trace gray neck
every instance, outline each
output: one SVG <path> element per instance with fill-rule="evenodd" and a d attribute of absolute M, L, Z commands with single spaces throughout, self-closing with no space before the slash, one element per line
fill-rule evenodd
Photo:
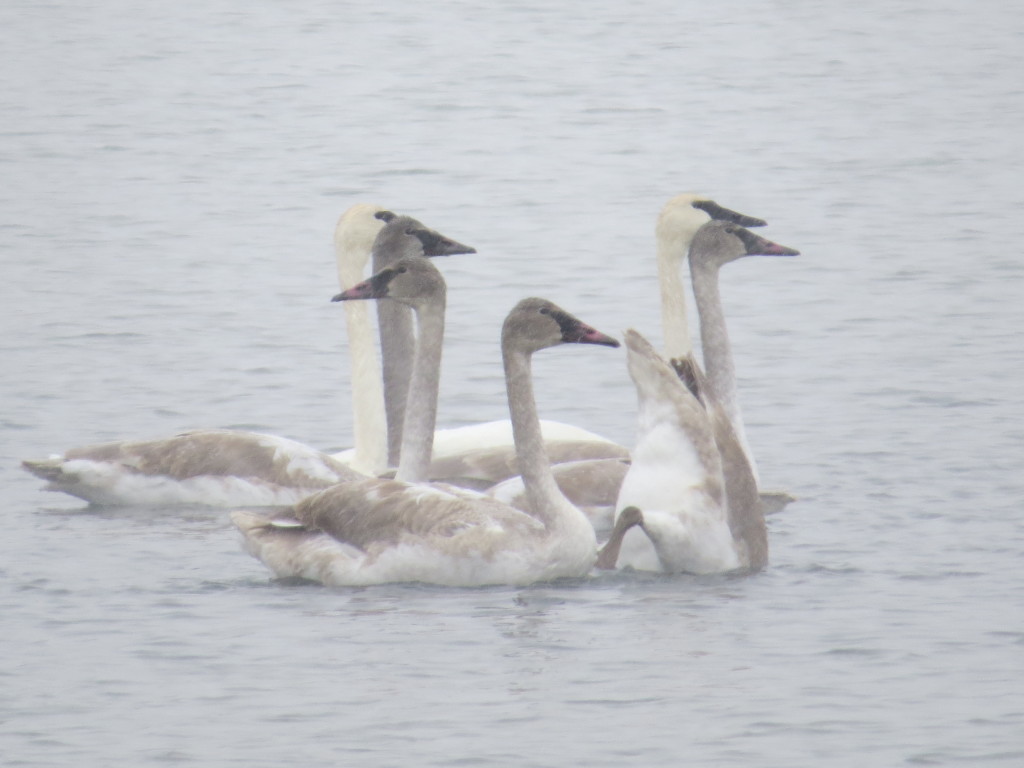
<path fill-rule="evenodd" d="M 412 483 L 428 481 L 436 419 L 444 328 L 445 301 L 443 295 L 439 301 L 421 305 L 416 312 L 419 328 L 419 337 L 411 372 L 411 380 L 407 400 L 404 404 L 405 417 L 404 428 L 401 433 L 400 459 L 396 479 Z"/>
<path fill-rule="evenodd" d="M 697 262 L 691 258 L 690 264 L 693 289 L 700 322 L 700 331 L 707 382 L 713 397 L 721 406 L 749 463 L 751 472 L 757 479 L 757 470 L 748 443 L 738 401 L 736 374 L 719 288 L 719 265 Z"/>
<path fill-rule="evenodd" d="M 412 377 L 412 363 L 415 345 L 412 314 L 409 308 L 395 302 L 381 301 L 377 304 L 378 324 L 380 329 L 385 408 L 387 425 L 388 461 L 389 466 L 394 466 L 398 463 L 406 410 L 406 402 Z"/>
<path fill-rule="evenodd" d="M 506 345 L 502 348 L 510 413 L 517 458 L 529 503 L 531 512 L 551 530 L 562 525 L 558 509 L 570 504 L 559 489 L 550 467 L 542 435 L 533 388 L 530 355 L 521 351 L 510 349 Z"/>
<path fill-rule="evenodd" d="M 717 266 L 691 262 L 692 283 L 700 322 L 700 333 L 703 351 L 703 361 L 707 379 L 714 397 L 725 409 L 732 422 L 736 403 L 736 376 L 719 288 L 719 272 Z"/>
<path fill-rule="evenodd" d="M 388 464 L 393 467 L 399 463 L 407 399 L 411 382 L 415 344 L 413 313 L 409 307 L 396 301 L 377 301 L 377 312 L 381 347 L 382 369 L 388 442 Z M 374 274 L 396 262 L 405 254 L 389 249 L 374 248 L 372 270 Z"/>

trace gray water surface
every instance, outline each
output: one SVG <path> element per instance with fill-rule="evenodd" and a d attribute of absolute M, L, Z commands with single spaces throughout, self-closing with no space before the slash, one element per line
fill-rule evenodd
<path fill-rule="evenodd" d="M 66 3 L 0 6 L 0 358 L 0 474 L 6 508 L 0 546 L 0 750 L 4 765 L 845 766 L 1024 764 L 1024 529 L 1022 525 L 1024 261 L 1023 12 L 1004 3 L 640 3 L 497 7 L 468 3 Z M 523 295 L 545 295 L 609 334 L 632 326 L 660 340 L 652 221 L 665 200 L 680 191 L 705 191 L 726 206 L 768 219 L 767 237 L 802 250 L 798 259 L 743 259 L 722 272 L 747 427 L 764 483 L 801 499 L 770 522 L 772 566 L 749 579 L 620 575 L 534 587 L 458 590 L 409 585 L 342 590 L 277 582 L 241 549 L 224 513 L 210 510 L 95 509 L 40 489 L 18 461 L 104 439 L 159 437 L 203 425 L 262 429 L 330 449 L 348 446 L 351 420 L 342 312 L 327 300 L 337 289 L 330 236 L 337 216 L 352 203 L 370 200 L 412 215 L 480 251 L 443 261 L 450 301 L 439 420 L 453 426 L 505 416 L 497 336 L 503 314 Z M 621 350 L 569 348 L 539 354 L 535 368 L 542 413 L 632 443 L 635 399 Z"/>

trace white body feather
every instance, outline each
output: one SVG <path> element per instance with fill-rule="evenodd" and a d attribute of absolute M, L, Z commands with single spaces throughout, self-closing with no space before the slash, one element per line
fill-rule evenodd
<path fill-rule="evenodd" d="M 631 466 L 621 487 L 616 507 L 619 511 L 633 505 L 643 511 L 643 528 L 630 529 L 624 538 L 618 564 L 639 570 L 702 573 L 731 571 L 741 566 L 728 523 L 721 463 L 706 413 L 668 365 L 638 333 L 627 330 L 626 341 L 629 370 L 637 389 L 639 406 L 637 443 L 633 453 Z"/>

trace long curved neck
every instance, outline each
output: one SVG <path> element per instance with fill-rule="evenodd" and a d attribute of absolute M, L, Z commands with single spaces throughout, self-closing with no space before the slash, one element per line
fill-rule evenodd
<path fill-rule="evenodd" d="M 511 421 L 517 458 L 529 503 L 529 507 L 534 516 L 543 522 L 549 531 L 562 527 L 565 508 L 572 506 L 559 489 L 552 472 L 544 444 L 533 388 L 530 354 L 503 346 L 503 357 Z"/>
<path fill-rule="evenodd" d="M 376 341 L 367 302 L 344 302 L 351 364 L 352 418 L 355 455 L 352 465 L 357 471 L 377 476 L 387 468 L 386 424 L 381 370 L 376 351 Z M 340 287 L 345 290 L 363 280 L 362 266 L 343 244 L 336 244 L 336 257 Z"/>
<path fill-rule="evenodd" d="M 408 307 L 395 301 L 378 301 L 377 310 L 381 349 L 383 384 L 383 396 L 387 425 L 387 460 L 390 467 L 399 464 L 407 400 L 412 376 L 413 359 L 415 352 L 415 339 L 412 310 Z M 393 263 L 394 259 L 382 258 L 381 253 L 375 252 L 372 267 L 374 274 Z"/>
<path fill-rule="evenodd" d="M 731 420 L 736 401 L 736 386 L 735 371 L 719 288 L 719 272 L 717 266 L 697 263 L 691 265 L 692 282 L 700 323 L 700 332 L 706 376 L 714 397 L 726 410 Z"/>
<path fill-rule="evenodd" d="M 679 244 L 659 235 L 657 245 L 657 264 L 661 303 L 661 311 L 665 351 L 668 358 L 684 358 L 693 351 L 689 331 L 684 284 L 681 274 L 682 260 L 679 251 L 682 247 L 684 255 L 689 243 Z"/>
<path fill-rule="evenodd" d="M 719 266 L 691 261 L 691 272 L 693 287 L 700 323 L 700 332 L 706 376 L 713 397 L 721 405 L 746 456 L 753 474 L 757 479 L 757 471 L 747 439 L 739 407 L 735 367 L 719 289 Z"/>
<path fill-rule="evenodd" d="M 419 326 L 419 331 L 405 411 L 405 420 L 402 438 L 399 464 L 396 479 L 412 483 L 428 481 L 436 419 L 444 329 L 445 300 L 442 296 L 439 300 L 421 306 L 416 313 Z"/>

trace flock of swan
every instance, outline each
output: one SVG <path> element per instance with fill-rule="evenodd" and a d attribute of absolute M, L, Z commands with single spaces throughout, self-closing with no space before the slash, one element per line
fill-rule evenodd
<path fill-rule="evenodd" d="M 662 355 L 636 330 L 625 331 L 627 368 L 638 395 L 637 439 L 632 451 L 583 428 L 539 419 L 530 370 L 534 352 L 568 343 L 618 347 L 620 343 L 543 298 L 524 298 L 506 316 L 500 335 L 510 419 L 455 429 L 436 429 L 447 284 L 430 257 L 476 252 L 413 219 L 374 205 L 356 204 L 340 217 L 334 236 L 341 292 L 333 298 L 344 306 L 351 359 L 353 403 L 353 448 L 334 456 L 282 437 L 238 430 L 197 430 L 153 441 L 124 441 L 87 446 L 22 465 L 55 490 L 101 505 L 201 504 L 228 508 L 248 551 L 279 577 L 298 577 L 336 586 L 418 582 L 455 586 L 518 584 L 589 575 L 595 568 L 702 574 L 760 570 L 769 562 L 765 516 L 793 500 L 786 493 L 762 491 L 738 403 L 736 375 L 718 285 L 719 268 L 741 256 L 798 254 L 749 231 L 766 222 L 731 211 L 700 195 L 682 194 L 667 201 L 658 218 L 655 238 L 666 354 Z M 696 360 L 688 326 L 682 264 L 687 258 L 698 316 L 704 369 Z M 369 311 L 370 301 L 376 303 L 380 353 Z M 372 257 L 371 278 L 363 278 Z"/>

